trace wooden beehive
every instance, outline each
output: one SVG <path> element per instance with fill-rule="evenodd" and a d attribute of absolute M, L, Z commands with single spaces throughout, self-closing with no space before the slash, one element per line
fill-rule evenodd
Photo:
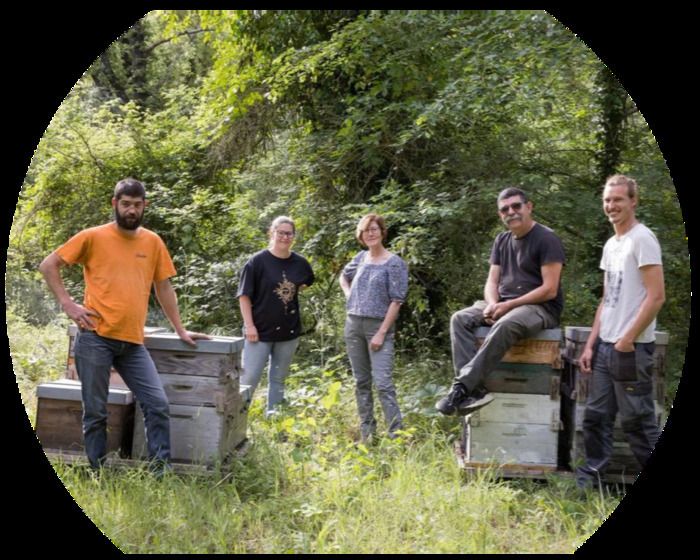
<path fill-rule="evenodd" d="M 592 328 L 573 326 L 565 328 L 564 366 L 562 378 L 562 417 L 564 424 L 564 432 L 568 449 L 568 464 L 573 469 L 585 461 L 585 452 L 583 438 L 583 418 L 590 380 L 590 376 L 581 374 L 578 365 L 578 360 Z M 617 416 L 613 433 L 613 451 L 608 469 L 607 479 L 625 478 L 631 479 L 637 476 L 641 469 L 628 444 L 621 428 L 620 418 Z M 665 419 L 664 405 L 665 401 L 665 360 L 669 337 L 667 332 L 657 331 L 652 376 L 654 405 L 659 426 L 663 426 Z"/>
<path fill-rule="evenodd" d="M 241 386 L 238 397 L 218 407 L 199 405 L 170 404 L 171 448 L 171 458 L 173 462 L 210 464 L 225 460 L 246 440 L 247 420 L 247 413 L 250 403 L 250 386 Z M 134 427 L 134 436 L 133 453 L 134 457 L 143 458 L 147 456 L 143 415 L 140 406 L 136 412 Z"/>
<path fill-rule="evenodd" d="M 561 329 L 547 329 L 541 331 L 531 338 L 520 341 L 507 352 L 498 365 L 484 380 L 484 387 L 491 392 L 538 394 L 548 394 L 558 400 L 561 362 L 561 352 L 560 348 L 561 334 Z M 477 346 L 481 346 L 490 329 L 489 327 L 482 327 L 476 330 Z"/>
<path fill-rule="evenodd" d="M 555 470 L 558 465 L 559 442 L 561 438 L 560 401 L 561 329 L 546 329 L 531 338 L 520 341 L 509 350 L 495 369 L 484 378 L 484 386 L 494 397 L 495 401 L 463 419 L 462 449 L 465 465 L 470 468 L 488 464 Z M 477 345 L 481 345 L 489 332 L 490 327 L 483 327 L 476 330 Z"/>
<path fill-rule="evenodd" d="M 81 385 L 79 381 L 64 379 L 40 384 L 37 388 L 37 396 L 38 400 L 35 427 L 37 437 L 46 450 L 58 450 L 71 453 L 77 453 L 84 450 L 84 443 L 82 427 L 82 416 Z M 134 414 L 133 394 L 129 390 L 110 386 L 108 397 L 107 412 L 107 452 L 118 452 L 122 457 L 131 454 Z"/>
<path fill-rule="evenodd" d="M 548 395 L 509 393 L 493 393 L 494 401 L 465 418 L 465 460 L 470 463 L 483 464 L 494 463 L 498 465 L 514 464 L 519 465 L 536 465 L 556 468 L 558 461 L 558 443 L 561 426 L 559 401 L 551 399 Z"/>
<path fill-rule="evenodd" d="M 239 387 L 241 354 L 244 339 L 231 337 L 215 337 L 211 340 L 198 340 L 196 349 L 187 345 L 174 333 L 151 333 L 145 337 L 145 345 L 151 356 L 161 377 L 170 404 L 171 424 L 171 454 L 173 462 L 213 463 L 226 460 L 246 439 L 247 411 L 250 400 L 249 387 Z M 142 412 L 139 408 L 136 414 L 133 452 L 135 457 L 145 458 L 147 454 Z"/>
<path fill-rule="evenodd" d="M 553 329 L 544 329 L 530 338 L 524 339 L 514 344 L 504 356 L 500 362 L 506 363 L 529 364 L 549 364 L 552 369 L 561 369 L 561 329 L 555 328 Z M 477 329 L 475 333 L 477 341 L 477 346 L 479 348 L 490 331 L 490 327 L 485 326 Z"/>

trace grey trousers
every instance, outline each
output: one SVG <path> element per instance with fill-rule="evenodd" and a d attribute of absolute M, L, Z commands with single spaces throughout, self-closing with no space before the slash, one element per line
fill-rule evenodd
<path fill-rule="evenodd" d="M 598 475 L 604 474 L 609 463 L 613 448 L 613 430 L 616 414 L 620 412 L 623 431 L 638 462 L 643 468 L 657 443 L 660 432 L 654 409 L 652 387 L 652 374 L 654 343 L 635 343 L 635 352 L 620 352 L 614 349 L 614 344 L 598 340 L 594 354 L 593 365 L 583 422 L 583 431 L 586 456 L 585 464 L 577 469 L 577 482 L 582 486 L 597 480 Z"/>
<path fill-rule="evenodd" d="M 347 350 L 356 384 L 356 400 L 361 423 L 361 433 L 364 438 L 376 433 L 376 421 L 374 415 L 374 404 L 372 392 L 372 381 L 376 387 L 380 403 L 382 407 L 389 435 L 402 428 L 402 416 L 399 408 L 392 378 L 394 347 L 394 329 L 387 333 L 383 346 L 377 351 L 370 350 L 370 342 L 384 320 L 347 314 L 344 332 Z"/>
<path fill-rule="evenodd" d="M 557 318 L 541 305 L 535 304 L 519 306 L 508 312 L 493 324 L 481 347 L 477 350 L 475 333 L 477 328 L 487 325 L 484 319 L 483 312 L 487 305 L 486 301 L 480 300 L 469 307 L 454 313 L 451 318 L 450 329 L 453 363 L 455 374 L 455 380 L 463 384 L 470 392 L 482 384 L 485 377 L 495 368 L 512 345 L 518 341 L 533 335 L 544 329 L 555 328 L 558 324 Z"/>

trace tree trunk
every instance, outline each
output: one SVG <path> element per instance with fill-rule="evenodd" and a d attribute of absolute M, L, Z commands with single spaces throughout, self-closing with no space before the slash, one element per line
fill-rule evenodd
<path fill-rule="evenodd" d="M 598 103 L 600 108 L 600 126 L 597 134 L 598 138 L 599 150 L 596 157 L 596 187 L 601 195 L 603 186 L 608 176 L 618 173 L 624 142 L 624 128 L 626 120 L 628 97 L 627 93 L 607 67 L 602 65 L 596 79 L 599 95 Z M 598 238 L 602 246 L 610 235 L 609 225 L 605 222 L 600 229 Z"/>
<path fill-rule="evenodd" d="M 124 41 L 127 47 L 123 55 L 123 61 L 127 76 L 127 89 L 130 98 L 142 106 L 146 105 L 149 99 L 149 94 L 147 84 L 147 57 L 146 32 L 143 23 L 140 19 L 134 24 L 124 36 Z"/>

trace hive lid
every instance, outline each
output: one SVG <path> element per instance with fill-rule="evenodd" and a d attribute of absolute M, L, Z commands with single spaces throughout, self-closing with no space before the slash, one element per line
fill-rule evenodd
<path fill-rule="evenodd" d="M 564 328 L 565 332 L 565 339 L 576 342 L 586 342 L 591 331 L 591 326 L 567 326 Z M 665 331 L 655 331 L 656 344 L 664 346 L 668 344 L 669 338 L 669 333 Z"/>
<path fill-rule="evenodd" d="M 578 342 L 585 342 L 588 338 L 591 331 L 591 326 L 566 326 L 564 329 L 566 339 Z"/>
<path fill-rule="evenodd" d="M 61 379 L 54 381 L 48 382 L 38 385 L 36 391 L 37 397 L 42 398 L 62 400 L 81 401 L 81 382 L 77 380 L 67 379 Z M 113 404 L 131 404 L 134 400 L 133 394 L 129 389 L 116 387 L 109 387 L 108 403 Z"/>
<path fill-rule="evenodd" d="M 196 340 L 198 346 L 194 347 L 187 344 L 180 339 L 176 333 L 164 332 L 159 332 L 146 335 L 144 345 L 149 349 L 182 351 L 180 352 L 203 353 L 232 354 L 242 351 L 245 340 L 241 337 L 213 336 L 211 340 Z"/>
<path fill-rule="evenodd" d="M 146 348 L 161 350 L 171 350 L 187 352 L 227 354 L 239 352 L 243 350 L 244 339 L 240 337 L 212 336 L 212 340 L 197 340 L 197 347 L 192 347 L 181 341 L 177 334 L 168 331 L 162 327 L 152 327 L 146 326 L 144 329 L 144 344 Z M 68 326 L 68 336 L 75 337 L 77 330 L 75 323 Z"/>

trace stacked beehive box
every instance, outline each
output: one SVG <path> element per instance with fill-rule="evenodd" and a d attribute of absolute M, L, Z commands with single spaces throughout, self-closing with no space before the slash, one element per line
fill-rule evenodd
<path fill-rule="evenodd" d="M 503 358 L 496 369 L 486 376 L 484 383 L 487 390 L 493 394 L 494 402 L 464 418 L 463 431 L 463 449 L 465 462 L 469 466 L 478 466 L 486 464 L 555 470 L 559 463 L 558 449 L 561 430 L 559 389 L 561 365 L 561 329 L 548 329 L 513 346 Z M 482 327 L 475 332 L 480 345 L 489 332 L 489 327 Z"/>
<path fill-rule="evenodd" d="M 246 440 L 247 412 L 251 394 L 248 386 L 239 386 L 240 360 L 243 338 L 215 337 L 211 340 L 199 340 L 196 348 L 188 346 L 175 335 L 157 327 L 146 327 L 144 345 L 151 355 L 158 370 L 170 402 L 172 461 L 187 463 L 211 463 L 222 461 Z M 45 450 L 66 453 L 81 453 L 84 449 L 82 433 L 82 407 L 79 382 L 74 363 L 74 347 L 77 329 L 74 325 L 68 328 L 69 348 L 64 379 L 39 385 L 37 389 L 38 402 L 36 424 L 36 433 Z M 144 458 L 146 454 L 143 415 L 132 394 L 116 370 L 111 368 L 108 406 L 108 451 L 117 451 L 124 457 Z"/>
<path fill-rule="evenodd" d="M 564 368 L 562 379 L 562 414 L 570 466 L 573 470 L 586 459 L 583 439 L 583 420 L 590 376 L 581 374 L 578 365 L 578 359 L 591 331 L 591 327 L 565 326 Z M 641 467 L 630 449 L 623 432 L 618 414 L 614 427 L 613 452 L 607 473 L 608 480 L 632 479 L 638 475 Z M 657 331 L 652 375 L 654 402 L 659 426 L 663 426 L 665 416 L 664 412 L 665 400 L 665 370 L 666 352 L 669 338 L 668 333 Z"/>
<path fill-rule="evenodd" d="M 56 381 L 40 384 L 37 388 L 36 434 L 44 449 L 64 453 L 80 453 L 85 449 L 82 430 L 82 414 L 81 385 L 79 381 L 65 378 Z M 133 395 L 128 389 L 117 387 L 110 387 L 107 406 L 107 452 L 115 452 L 126 458 L 131 452 L 134 412 Z"/>
<path fill-rule="evenodd" d="M 215 337 L 211 340 L 198 340 L 196 348 L 190 347 L 172 333 L 154 333 L 146 337 L 145 344 L 161 377 L 170 405 L 171 427 L 171 453 L 173 462 L 200 463 L 209 464 L 226 460 L 246 438 L 247 412 L 250 400 L 249 387 L 239 385 L 241 351 L 243 346 L 243 338 Z M 137 407 L 134 431 L 133 457 L 140 458 L 146 457 L 145 432 L 142 411 Z"/>
<path fill-rule="evenodd" d="M 66 364 L 62 379 L 38 385 L 36 390 L 37 398 L 37 412 L 35 422 L 35 432 L 45 451 L 67 454 L 81 454 L 84 450 L 84 443 L 82 431 L 82 411 L 81 386 L 75 366 L 75 354 L 74 349 L 77 331 L 77 327 L 73 323 L 67 328 L 68 340 L 68 352 Z M 111 369 L 107 409 L 107 452 L 117 452 L 121 457 L 130 457 L 133 437 L 134 408 L 135 410 L 133 395 L 116 371 Z M 163 330 L 147 326 L 146 331 Z"/>

